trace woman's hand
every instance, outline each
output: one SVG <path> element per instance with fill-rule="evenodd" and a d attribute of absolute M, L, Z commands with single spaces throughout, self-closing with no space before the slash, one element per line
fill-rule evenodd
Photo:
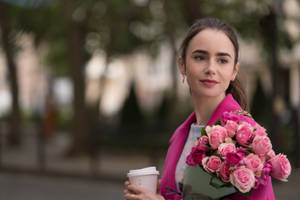
<path fill-rule="evenodd" d="M 126 190 L 125 188 L 124 192 L 124 196 L 126 200 L 164 200 L 164 198 L 160 195 L 159 194 L 160 180 L 159 180 L 157 185 L 159 186 L 157 188 L 158 194 L 154 194 L 151 192 L 145 189 L 135 185 L 129 183 L 131 182 L 127 181 L 125 183 Z"/>

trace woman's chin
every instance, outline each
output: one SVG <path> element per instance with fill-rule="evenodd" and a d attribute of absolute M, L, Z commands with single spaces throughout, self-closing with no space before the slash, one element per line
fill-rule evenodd
<path fill-rule="evenodd" d="M 223 91 L 213 91 L 215 90 L 206 91 L 200 90 L 202 91 L 192 92 L 192 94 L 196 94 L 193 96 L 204 98 L 216 98 L 225 97 L 225 92 Z"/>

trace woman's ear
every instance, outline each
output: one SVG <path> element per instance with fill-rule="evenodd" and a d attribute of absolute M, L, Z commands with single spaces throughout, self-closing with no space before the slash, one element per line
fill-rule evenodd
<path fill-rule="evenodd" d="M 177 63 L 178 62 L 179 69 L 182 75 L 186 75 L 186 69 L 184 61 L 182 57 L 178 57 Z"/>
<path fill-rule="evenodd" d="M 239 62 L 235 65 L 231 79 L 231 81 L 234 81 L 238 73 L 240 66 Z"/>

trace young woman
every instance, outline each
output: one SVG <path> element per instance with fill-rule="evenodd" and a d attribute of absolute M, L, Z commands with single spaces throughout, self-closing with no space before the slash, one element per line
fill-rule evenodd
<path fill-rule="evenodd" d="M 247 103 L 245 94 L 237 78 L 239 67 L 238 57 L 239 49 L 237 38 L 232 28 L 225 23 L 217 19 L 210 18 L 206 18 L 198 21 L 191 26 L 181 45 L 180 57 L 178 59 L 179 68 L 184 82 L 185 78 L 189 86 L 194 108 L 194 111 L 181 126 L 178 127 L 170 140 L 170 144 L 166 158 L 163 172 L 161 182 L 159 182 L 160 188 L 157 194 L 153 194 L 141 188 L 126 182 L 125 198 L 128 200 L 179 200 L 183 198 L 180 195 L 170 192 L 169 188 L 176 191 L 181 192 L 179 187 L 183 180 L 183 172 L 186 166 L 185 161 L 195 141 L 200 135 L 200 131 L 203 126 L 213 124 L 220 118 L 223 112 L 247 109 Z M 275 200 L 270 177 L 266 185 L 253 190 L 252 196 L 245 196 L 239 193 L 234 193 L 225 199 L 244 200 Z"/>

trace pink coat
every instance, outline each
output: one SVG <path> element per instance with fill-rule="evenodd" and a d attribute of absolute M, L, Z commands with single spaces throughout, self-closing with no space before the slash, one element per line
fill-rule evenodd
<path fill-rule="evenodd" d="M 187 119 L 186 121 L 177 128 L 170 140 L 170 144 L 167 155 L 165 160 L 164 169 L 162 174 L 161 187 L 160 189 L 162 194 L 166 200 L 179 200 L 183 197 L 170 191 L 165 188 L 169 187 L 176 191 L 177 191 L 175 181 L 175 169 L 185 143 L 185 141 L 188 135 L 191 124 L 196 121 L 195 113 L 193 112 Z M 235 200 L 275 200 L 271 180 L 269 177 L 268 182 L 265 186 L 261 186 L 253 191 L 252 196 L 248 197 L 238 193 L 231 195 L 230 199 Z M 240 106 L 233 98 L 231 94 L 228 94 L 216 109 L 209 121 L 206 125 L 211 125 L 215 123 L 221 116 L 223 112 L 228 111 L 243 110 Z"/>

